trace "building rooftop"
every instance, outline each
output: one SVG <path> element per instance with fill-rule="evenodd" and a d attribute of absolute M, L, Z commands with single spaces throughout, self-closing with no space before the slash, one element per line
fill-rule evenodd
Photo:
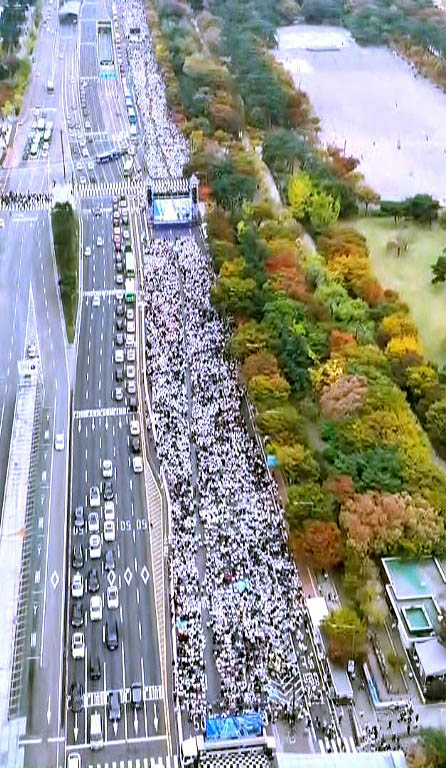
<path fill-rule="evenodd" d="M 432 638 L 422 642 L 416 642 L 414 645 L 425 678 L 446 675 L 446 647 L 439 642 L 437 638 Z"/>

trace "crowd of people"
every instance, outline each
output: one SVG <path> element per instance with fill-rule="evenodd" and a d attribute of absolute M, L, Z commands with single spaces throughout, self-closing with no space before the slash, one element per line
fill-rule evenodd
<path fill-rule="evenodd" d="M 28 210 L 48 206 L 52 200 L 52 194 L 41 192 L 22 192 L 8 191 L 0 194 L 0 207 L 8 209 L 13 209 Z"/>
<path fill-rule="evenodd" d="M 267 692 L 272 679 L 279 680 L 299 673 L 291 638 L 303 623 L 302 590 L 296 570 L 287 548 L 283 517 L 273 499 L 270 479 L 254 438 L 250 434 L 241 410 L 243 394 L 238 383 L 236 365 L 225 353 L 229 331 L 210 303 L 211 275 L 207 257 L 191 236 L 174 242 L 159 238 L 149 244 L 145 268 L 147 363 L 158 443 L 157 448 L 171 494 L 173 599 L 178 642 L 178 657 L 175 681 L 179 701 L 193 720 L 199 721 L 213 708 L 221 712 L 240 712 L 267 706 Z M 214 691 L 207 693 L 206 681 L 213 680 Z M 212 676 L 213 663 L 217 674 Z"/>
<path fill-rule="evenodd" d="M 150 33 L 147 24 L 143 0 L 130 0 L 130 2 L 121 2 L 120 6 L 127 43 L 126 48 L 129 71 L 138 107 L 138 112 L 143 125 L 145 155 L 149 177 L 156 178 L 168 176 L 180 177 L 189 156 L 187 144 L 184 138 L 178 131 L 169 114 L 164 83 L 156 62 Z M 139 32 L 137 36 L 129 30 L 134 28 L 138 20 Z"/>

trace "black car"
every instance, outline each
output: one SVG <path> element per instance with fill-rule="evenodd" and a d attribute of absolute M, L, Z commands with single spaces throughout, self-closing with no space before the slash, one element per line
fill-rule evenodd
<path fill-rule="evenodd" d="M 91 593 L 95 593 L 99 591 L 100 585 L 98 571 L 96 568 L 91 568 L 88 573 L 88 591 Z"/>
<path fill-rule="evenodd" d="M 116 619 L 111 619 L 106 621 L 105 630 L 105 643 L 108 649 L 112 651 L 118 648 L 119 641 L 119 637 L 118 624 Z"/>
<path fill-rule="evenodd" d="M 121 708 L 119 696 L 119 691 L 111 691 L 108 695 L 108 714 L 110 721 L 115 722 L 120 720 L 121 716 Z"/>
<path fill-rule="evenodd" d="M 143 692 L 141 683 L 137 682 L 133 682 L 131 686 L 131 704 L 134 709 L 141 709 L 143 702 Z"/>
<path fill-rule="evenodd" d="M 84 615 L 82 602 L 73 602 L 71 609 L 71 625 L 76 628 L 81 627 L 84 623 Z"/>
<path fill-rule="evenodd" d="M 113 481 L 109 479 L 103 482 L 102 493 L 103 491 L 103 496 L 104 500 L 113 500 L 114 498 L 114 492 Z"/>
<path fill-rule="evenodd" d="M 118 303 L 115 310 L 117 316 L 124 316 L 125 312 L 125 308 L 123 304 L 122 303 Z"/>
<path fill-rule="evenodd" d="M 136 396 L 131 396 L 128 398 L 128 402 L 129 410 L 132 412 L 136 412 L 137 410 L 137 400 Z"/>
<path fill-rule="evenodd" d="M 73 682 L 70 687 L 70 705 L 72 712 L 76 713 L 80 712 L 83 708 L 84 704 L 84 689 L 82 683 L 78 682 Z"/>
<path fill-rule="evenodd" d="M 115 569 L 115 556 L 113 548 L 112 549 L 106 550 L 105 555 L 104 562 L 106 571 L 114 571 Z"/>
<path fill-rule="evenodd" d="M 123 265 L 122 261 L 117 261 L 115 264 L 115 268 L 117 273 L 122 273 L 123 271 Z"/>
<path fill-rule="evenodd" d="M 120 366 L 116 368 L 115 373 L 115 379 L 118 383 L 119 382 L 123 381 L 124 375 L 123 367 L 121 366 Z"/>
<path fill-rule="evenodd" d="M 101 217 L 102 211 L 100 208 L 98 208 L 94 210 L 94 216 L 97 218 Z"/>
<path fill-rule="evenodd" d="M 84 510 L 82 506 L 78 506 L 75 508 L 74 515 L 74 526 L 79 529 L 84 527 L 85 521 Z"/>
<path fill-rule="evenodd" d="M 124 320 L 125 319 L 121 317 L 117 317 L 116 320 L 116 330 L 119 331 L 123 331 L 125 326 Z"/>
<path fill-rule="evenodd" d="M 72 564 L 75 569 L 79 569 L 83 568 L 84 564 L 84 553 L 83 549 L 82 544 L 74 544 L 72 554 Z"/>
<path fill-rule="evenodd" d="M 134 453 L 140 453 L 141 449 L 140 437 L 135 436 L 133 437 L 132 437 L 130 442 L 131 450 Z"/>
<path fill-rule="evenodd" d="M 118 332 L 116 335 L 115 341 L 117 346 L 123 346 L 124 344 L 124 335 L 122 332 Z"/>
<path fill-rule="evenodd" d="M 89 676 L 92 681 L 101 679 L 101 664 L 99 656 L 90 656 L 89 667 Z"/>

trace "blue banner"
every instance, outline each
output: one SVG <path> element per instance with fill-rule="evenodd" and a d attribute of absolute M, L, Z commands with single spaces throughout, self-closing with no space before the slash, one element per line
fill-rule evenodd
<path fill-rule="evenodd" d="M 261 713 L 253 713 L 244 715 L 224 718 L 208 718 L 206 722 L 206 740 L 210 741 L 229 740 L 239 739 L 256 736 L 261 736 L 263 731 L 263 722 Z"/>

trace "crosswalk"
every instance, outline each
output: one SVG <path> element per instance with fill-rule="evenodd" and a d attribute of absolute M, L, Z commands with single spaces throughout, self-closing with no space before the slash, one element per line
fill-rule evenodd
<path fill-rule="evenodd" d="M 352 736 L 343 736 L 341 740 L 340 736 L 335 739 L 326 737 L 318 739 L 319 747 L 321 753 L 356 753 L 357 749 L 354 740 Z"/>
<path fill-rule="evenodd" d="M 146 197 L 147 189 L 145 182 L 141 181 L 131 182 L 133 181 L 120 180 L 111 182 L 103 182 L 96 184 L 89 182 L 82 184 L 75 182 L 74 187 L 74 193 L 81 197 L 103 197 L 120 195 L 133 196 L 138 195 Z"/>
<path fill-rule="evenodd" d="M 140 759 L 111 761 L 106 763 L 96 763 L 88 764 L 88 768 L 179 768 L 179 764 L 178 755 L 172 756 L 146 757 Z"/>
<path fill-rule="evenodd" d="M 25 207 L 23 203 L 15 202 L 11 202 L 11 204 L 7 206 L 0 203 L 0 216 L 9 212 L 21 212 L 25 213 L 30 211 L 45 210 L 51 210 L 53 204 L 52 201 L 42 201 L 30 199 L 26 204 Z"/>

